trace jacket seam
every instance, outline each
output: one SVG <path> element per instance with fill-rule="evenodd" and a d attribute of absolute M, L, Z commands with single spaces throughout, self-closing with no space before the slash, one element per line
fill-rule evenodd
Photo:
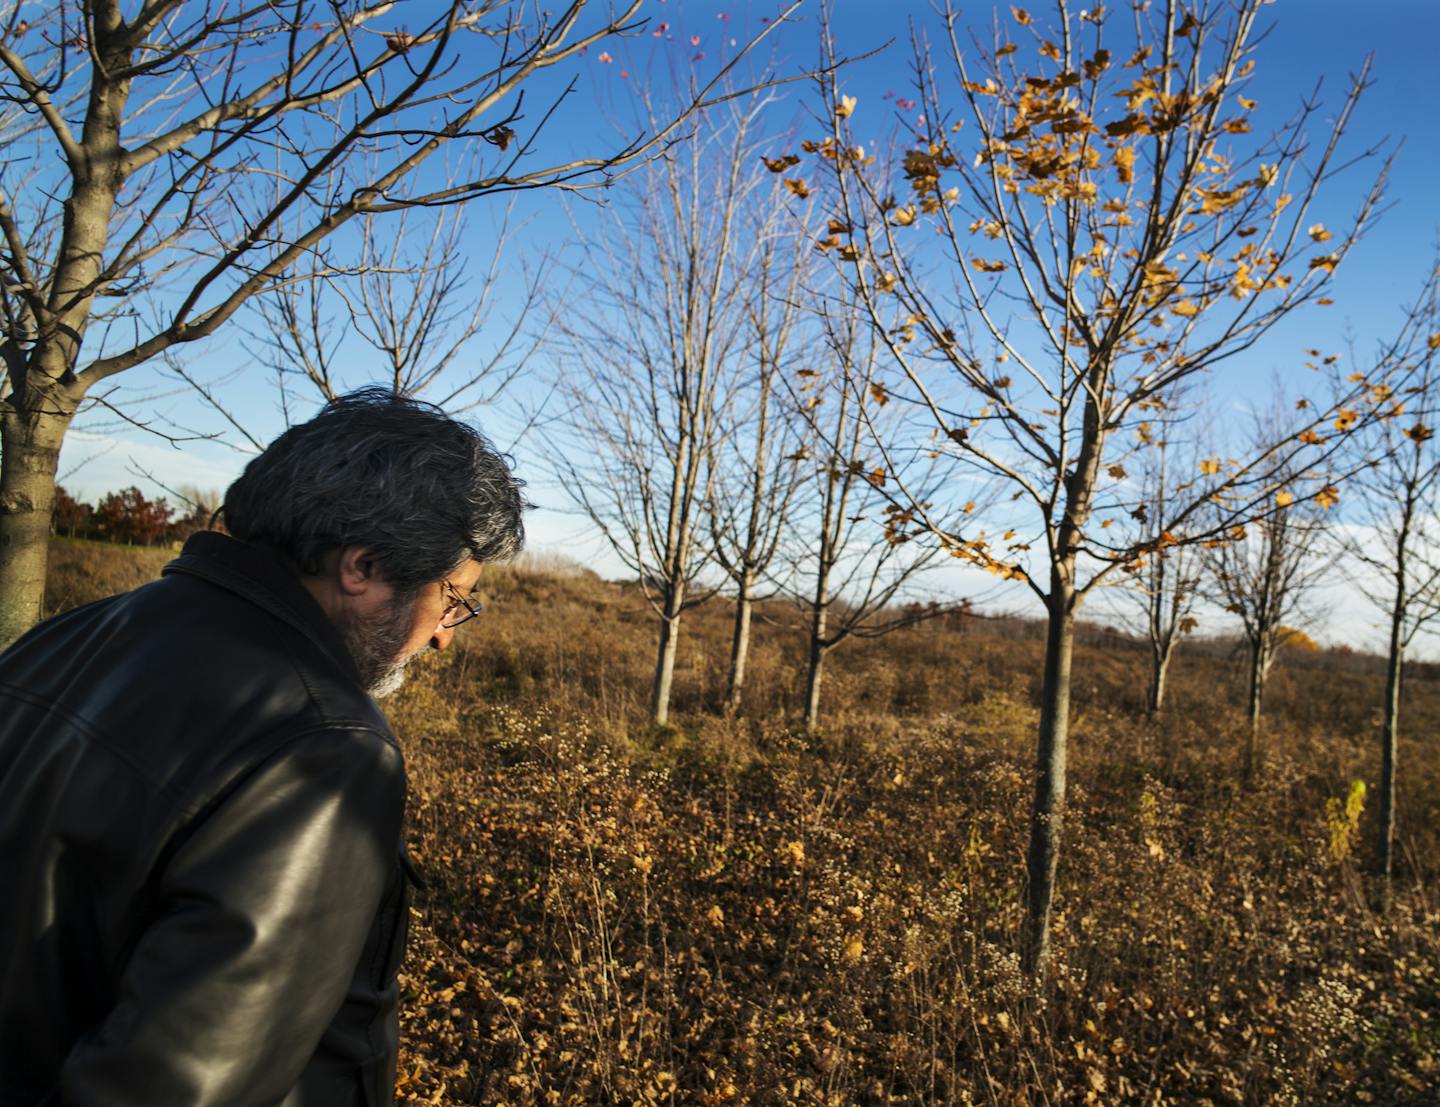
<path fill-rule="evenodd" d="M 24 702 L 72 725 L 97 747 L 101 749 L 154 789 L 175 808 L 183 810 L 184 804 L 181 794 L 169 784 L 156 781 L 147 769 L 116 743 L 110 735 L 91 720 L 61 705 L 58 701 L 36 695 L 8 682 L 0 681 L 0 692 L 13 699 Z"/>

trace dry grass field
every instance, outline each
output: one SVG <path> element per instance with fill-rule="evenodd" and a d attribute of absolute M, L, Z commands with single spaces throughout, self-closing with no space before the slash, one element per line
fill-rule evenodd
<path fill-rule="evenodd" d="M 1174 663 L 1171 708 L 1158 722 L 1144 718 L 1144 654 L 1120 643 L 1077 650 L 1070 794 L 1051 979 L 1036 989 L 1018 973 L 1017 944 L 1042 642 L 1019 622 L 924 626 L 839 650 L 828 673 L 822 734 L 806 739 L 794 726 L 802 680 L 801 645 L 778 606 L 759 620 L 744 711 L 722 713 L 729 612 L 717 599 L 688 619 L 676 679 L 675 726 L 658 732 L 645 724 L 653 629 L 637 592 L 552 565 L 487 571 L 485 616 L 459 633 L 454 650 L 417 661 L 408 687 L 386 704 L 410 763 L 409 840 L 430 887 L 417 901 L 405 971 L 400 1101 L 447 1104 L 1434 1104 L 1440 1101 L 1440 690 L 1433 665 L 1409 679 L 1402 744 L 1398 897 L 1390 917 L 1372 915 L 1363 894 L 1373 811 L 1344 813 L 1352 780 L 1376 781 L 1379 675 L 1325 656 L 1277 669 L 1267 710 L 1265 774 L 1253 791 L 1239 786 L 1243 683 L 1238 661 L 1191 652 Z M 50 601 L 64 607 L 148 577 L 166 554 L 56 542 Z"/>

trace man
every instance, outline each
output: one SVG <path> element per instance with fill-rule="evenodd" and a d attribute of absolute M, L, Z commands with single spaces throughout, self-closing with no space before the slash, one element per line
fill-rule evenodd
<path fill-rule="evenodd" d="M 405 942 L 409 898 L 401 830 L 406 785 L 401 754 L 373 699 L 399 687 L 406 662 L 424 647 L 446 648 L 457 624 L 479 611 L 468 598 L 485 562 L 511 556 L 523 541 L 520 486 L 484 436 L 427 405 L 372 388 L 330 402 L 313 421 L 286 431 L 229 488 L 222 511 L 229 534 L 197 533 L 156 583 L 48 619 L 0 657 L 0 1104 L 126 1107 L 342 1107 L 391 1103 L 397 1048 L 397 972 Z"/>

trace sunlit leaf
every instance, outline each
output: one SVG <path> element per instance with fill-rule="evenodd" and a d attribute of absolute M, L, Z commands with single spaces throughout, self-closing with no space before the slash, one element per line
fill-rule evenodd
<path fill-rule="evenodd" d="M 1322 243 L 1333 238 L 1333 234 L 1320 223 L 1317 223 L 1310 226 L 1307 231 L 1310 238 L 1317 243 Z"/>
<path fill-rule="evenodd" d="M 807 198 L 810 194 L 808 187 L 803 179 L 796 178 L 794 179 L 785 179 L 783 182 L 786 188 L 796 196 L 802 199 Z"/>
<path fill-rule="evenodd" d="M 1339 498 L 1338 490 L 1332 485 L 1326 485 L 1315 495 L 1315 501 L 1323 510 L 1328 510 L 1338 502 Z"/>
<path fill-rule="evenodd" d="M 845 119 L 852 115 L 857 103 L 857 97 L 847 95 L 841 97 L 836 109 L 836 117 L 839 119 Z"/>
<path fill-rule="evenodd" d="M 1294 503 L 1295 498 L 1292 492 L 1282 490 L 1276 494 L 1275 498 L 1277 506 L 1282 507 L 1287 507 Z"/>
<path fill-rule="evenodd" d="M 1133 147 L 1122 145 L 1115 150 L 1112 159 L 1117 170 L 1117 174 L 1121 183 L 1130 184 L 1134 179 L 1134 173 L 1135 151 Z"/>
<path fill-rule="evenodd" d="M 1017 23 L 1023 26 L 1029 25 L 1033 22 L 1033 18 L 1026 10 L 1016 6 L 1011 7 L 1012 16 Z"/>
<path fill-rule="evenodd" d="M 761 155 L 761 159 L 769 171 L 773 173 L 779 173 L 800 163 L 800 158 L 796 155 L 784 155 L 778 158 L 771 158 Z"/>

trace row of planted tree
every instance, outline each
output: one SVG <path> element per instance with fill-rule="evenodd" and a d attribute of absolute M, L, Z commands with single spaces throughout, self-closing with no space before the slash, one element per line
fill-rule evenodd
<path fill-rule="evenodd" d="M 104 494 L 93 504 L 78 500 L 62 486 L 57 486 L 52 514 L 52 533 L 69 538 L 89 539 L 130 545 L 159 546 L 177 543 L 195 531 L 206 529 L 219 498 L 196 491 L 182 498 L 183 506 L 179 511 L 163 497 L 150 499 L 136 486 Z"/>
<path fill-rule="evenodd" d="M 1157 702 L 1173 646 L 1189 624 L 1202 567 L 1246 629 L 1261 684 L 1287 612 L 1275 582 L 1295 577 L 1320 521 L 1338 522 L 1390 619 L 1378 869 L 1387 888 L 1403 649 L 1437 608 L 1435 419 L 1440 323 L 1432 272 L 1402 322 L 1364 354 L 1289 351 L 1277 336 L 1296 313 L 1323 313 L 1381 203 L 1387 158 L 1349 132 L 1369 67 L 1327 115 L 1315 99 L 1267 116 L 1252 93 L 1264 0 L 1186 11 L 1178 3 L 998 10 L 981 33 L 951 4 L 911 40 L 912 100 L 860 102 L 822 9 L 806 110 L 796 117 L 773 79 L 746 79 L 747 58 L 803 4 L 797 0 L 706 74 L 657 55 L 643 69 L 680 75 L 640 86 L 633 128 L 607 153 L 556 158 L 535 142 L 568 93 L 526 124 L 519 94 L 598 47 L 667 50 L 667 23 L 638 38 L 640 0 L 618 12 L 579 0 L 554 19 L 517 2 L 452 0 L 409 28 L 386 3 L 362 3 L 295 21 L 266 6 L 242 13 L 166 0 L 128 20 L 88 3 L 5 24 L 0 129 L 17 155 L 0 172 L 0 293 L 7 372 L 0 423 L 0 644 L 22 632 L 39 613 L 60 443 L 87 403 L 156 427 L 158 404 L 138 414 L 101 382 L 159 361 L 254 447 L 221 380 L 202 380 L 177 352 L 226 328 L 248 331 L 287 419 L 303 391 L 323 397 L 377 377 L 457 411 L 536 381 L 527 430 L 545 442 L 556 477 L 647 589 L 659 622 L 652 715 L 665 722 L 683 613 L 723 584 L 738 594 L 731 698 L 741 694 L 752 598 L 781 590 L 807 604 L 811 640 L 806 725 L 816 726 L 825 653 L 849 635 L 884 633 L 916 573 L 943 563 L 978 569 L 1033 597 L 1048 625 L 1029 860 L 1026 965 L 1044 967 L 1062 831 L 1076 614 L 1107 590 L 1137 596 L 1154 641 Z M 498 246 L 469 288 L 459 204 L 481 196 L 609 182 L 599 217 L 575 221 L 583 246 L 572 268 L 502 265 Z M 1267 406 L 1234 370 L 1275 369 L 1283 395 Z M 227 83 L 199 78 L 185 60 L 198 50 L 226 60 Z M 1317 215 L 1345 200 L 1355 214 L 1333 230 Z M 503 327 L 486 314 L 505 297 L 522 305 Z M 443 174 L 421 166 L 439 150 L 457 154 Z"/>
<path fill-rule="evenodd" d="M 562 323 L 573 443 L 556 453 L 564 485 L 649 589 L 660 627 L 652 709 L 664 723 L 682 612 L 705 597 L 704 570 L 718 564 L 739 594 L 732 687 L 742 681 L 748 598 L 759 585 L 798 593 L 811 610 L 811 673 L 805 723 L 815 726 L 823 653 L 846 634 L 884 632 L 884 608 L 912 573 L 948 558 L 1023 586 L 1046 611 L 1047 633 L 1029 862 L 1026 965 L 1044 965 L 1063 820 L 1076 616 L 1102 590 L 1138 596 L 1154 648 L 1154 705 L 1161 704 L 1168 661 L 1204 589 L 1243 624 L 1251 658 L 1246 777 L 1256 777 L 1262 688 L 1286 626 L 1319 570 L 1323 530 L 1341 544 L 1390 626 L 1376 858 L 1382 901 L 1389 895 L 1400 677 L 1405 647 L 1440 608 L 1440 484 L 1432 435 L 1440 384 L 1436 271 L 1422 279 L 1402 323 L 1364 354 L 1285 350 L 1274 391 L 1207 397 L 1200 383 L 1253 353 L 1291 315 L 1330 308 L 1333 282 L 1373 219 L 1386 174 L 1346 132 L 1369 78 L 1365 68 L 1325 124 L 1315 103 L 1262 124 L 1247 90 L 1255 65 L 1257 1 L 1203 15 L 1157 4 L 1123 17 L 1063 6 L 1043 20 L 1018 7 L 998 21 L 984 50 L 961 44 L 953 8 L 936 50 L 916 36 L 918 122 L 903 121 L 878 149 L 859 140 L 864 105 L 846 92 L 839 49 L 827 38 L 813 120 L 788 137 L 761 136 L 762 94 L 707 116 L 686 151 L 642 172 L 590 247 L 584 287 L 604 310 Z M 1348 171 L 1355 216 L 1332 231 L 1315 214 Z"/>

